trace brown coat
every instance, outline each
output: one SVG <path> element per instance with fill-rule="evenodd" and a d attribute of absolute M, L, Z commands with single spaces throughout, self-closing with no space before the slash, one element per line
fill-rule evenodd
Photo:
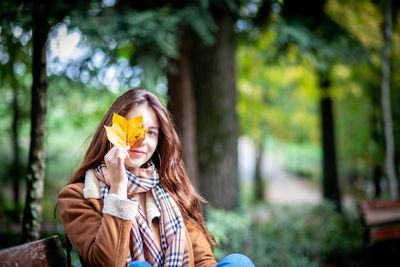
<path fill-rule="evenodd" d="M 69 185 L 62 189 L 58 196 L 58 202 L 61 221 L 71 242 L 84 262 L 90 266 L 125 266 L 129 251 L 129 240 L 132 221 L 105 213 L 103 215 L 103 202 L 101 199 L 89 198 L 84 198 L 84 183 L 75 183 Z M 202 267 L 215 266 L 216 262 L 207 240 L 202 232 L 191 224 L 185 224 L 186 228 L 186 236 L 188 244 L 190 266 L 198 266 Z"/>

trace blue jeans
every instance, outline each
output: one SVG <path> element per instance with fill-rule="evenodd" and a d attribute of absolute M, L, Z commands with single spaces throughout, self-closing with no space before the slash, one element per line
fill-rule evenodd
<path fill-rule="evenodd" d="M 230 267 L 253 267 L 255 266 L 253 262 L 246 256 L 241 254 L 230 254 L 222 259 L 215 267 L 229 266 Z M 148 262 L 144 261 L 136 261 L 131 263 L 130 263 L 128 267 L 151 267 L 151 266 Z"/>
<path fill-rule="evenodd" d="M 253 267 L 255 266 L 253 262 L 246 256 L 242 254 L 230 254 L 222 259 L 216 266 L 217 267 L 227 266 L 232 267 Z"/>
<path fill-rule="evenodd" d="M 128 266 L 129 267 L 152 267 L 148 262 L 144 261 L 133 261 L 135 262 L 131 262 Z"/>

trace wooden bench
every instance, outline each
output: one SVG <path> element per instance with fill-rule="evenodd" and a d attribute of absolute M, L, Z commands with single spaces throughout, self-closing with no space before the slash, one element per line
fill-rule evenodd
<path fill-rule="evenodd" d="M 36 241 L 0 250 L 0 266 L 20 266 L 27 267 L 31 266 L 50 267 L 54 266 L 61 267 L 67 266 L 67 263 L 64 251 L 57 235 L 51 237 Z"/>
<path fill-rule="evenodd" d="M 366 245 L 371 245 L 377 242 L 388 240 L 400 239 L 400 200 L 393 201 L 391 200 L 374 200 L 370 201 L 363 201 L 360 206 L 360 210 L 362 215 L 363 221 L 365 228 L 365 237 Z"/>

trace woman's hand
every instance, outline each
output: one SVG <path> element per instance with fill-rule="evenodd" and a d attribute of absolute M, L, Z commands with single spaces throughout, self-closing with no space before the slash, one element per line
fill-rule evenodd
<path fill-rule="evenodd" d="M 127 157 L 129 158 L 129 154 L 128 152 L 129 146 L 125 148 L 119 146 L 115 146 L 105 155 L 104 159 L 110 176 L 110 193 L 116 194 L 125 199 L 127 196 L 127 185 L 128 181 L 124 162 Z"/>

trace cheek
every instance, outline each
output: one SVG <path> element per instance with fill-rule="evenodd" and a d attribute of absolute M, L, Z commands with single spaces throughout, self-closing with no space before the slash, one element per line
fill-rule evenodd
<path fill-rule="evenodd" d="M 154 153 L 157 147 L 158 140 L 155 138 L 154 139 L 156 140 L 152 140 L 148 143 L 149 147 L 149 151 L 151 151 L 151 154 L 155 154 Z"/>

